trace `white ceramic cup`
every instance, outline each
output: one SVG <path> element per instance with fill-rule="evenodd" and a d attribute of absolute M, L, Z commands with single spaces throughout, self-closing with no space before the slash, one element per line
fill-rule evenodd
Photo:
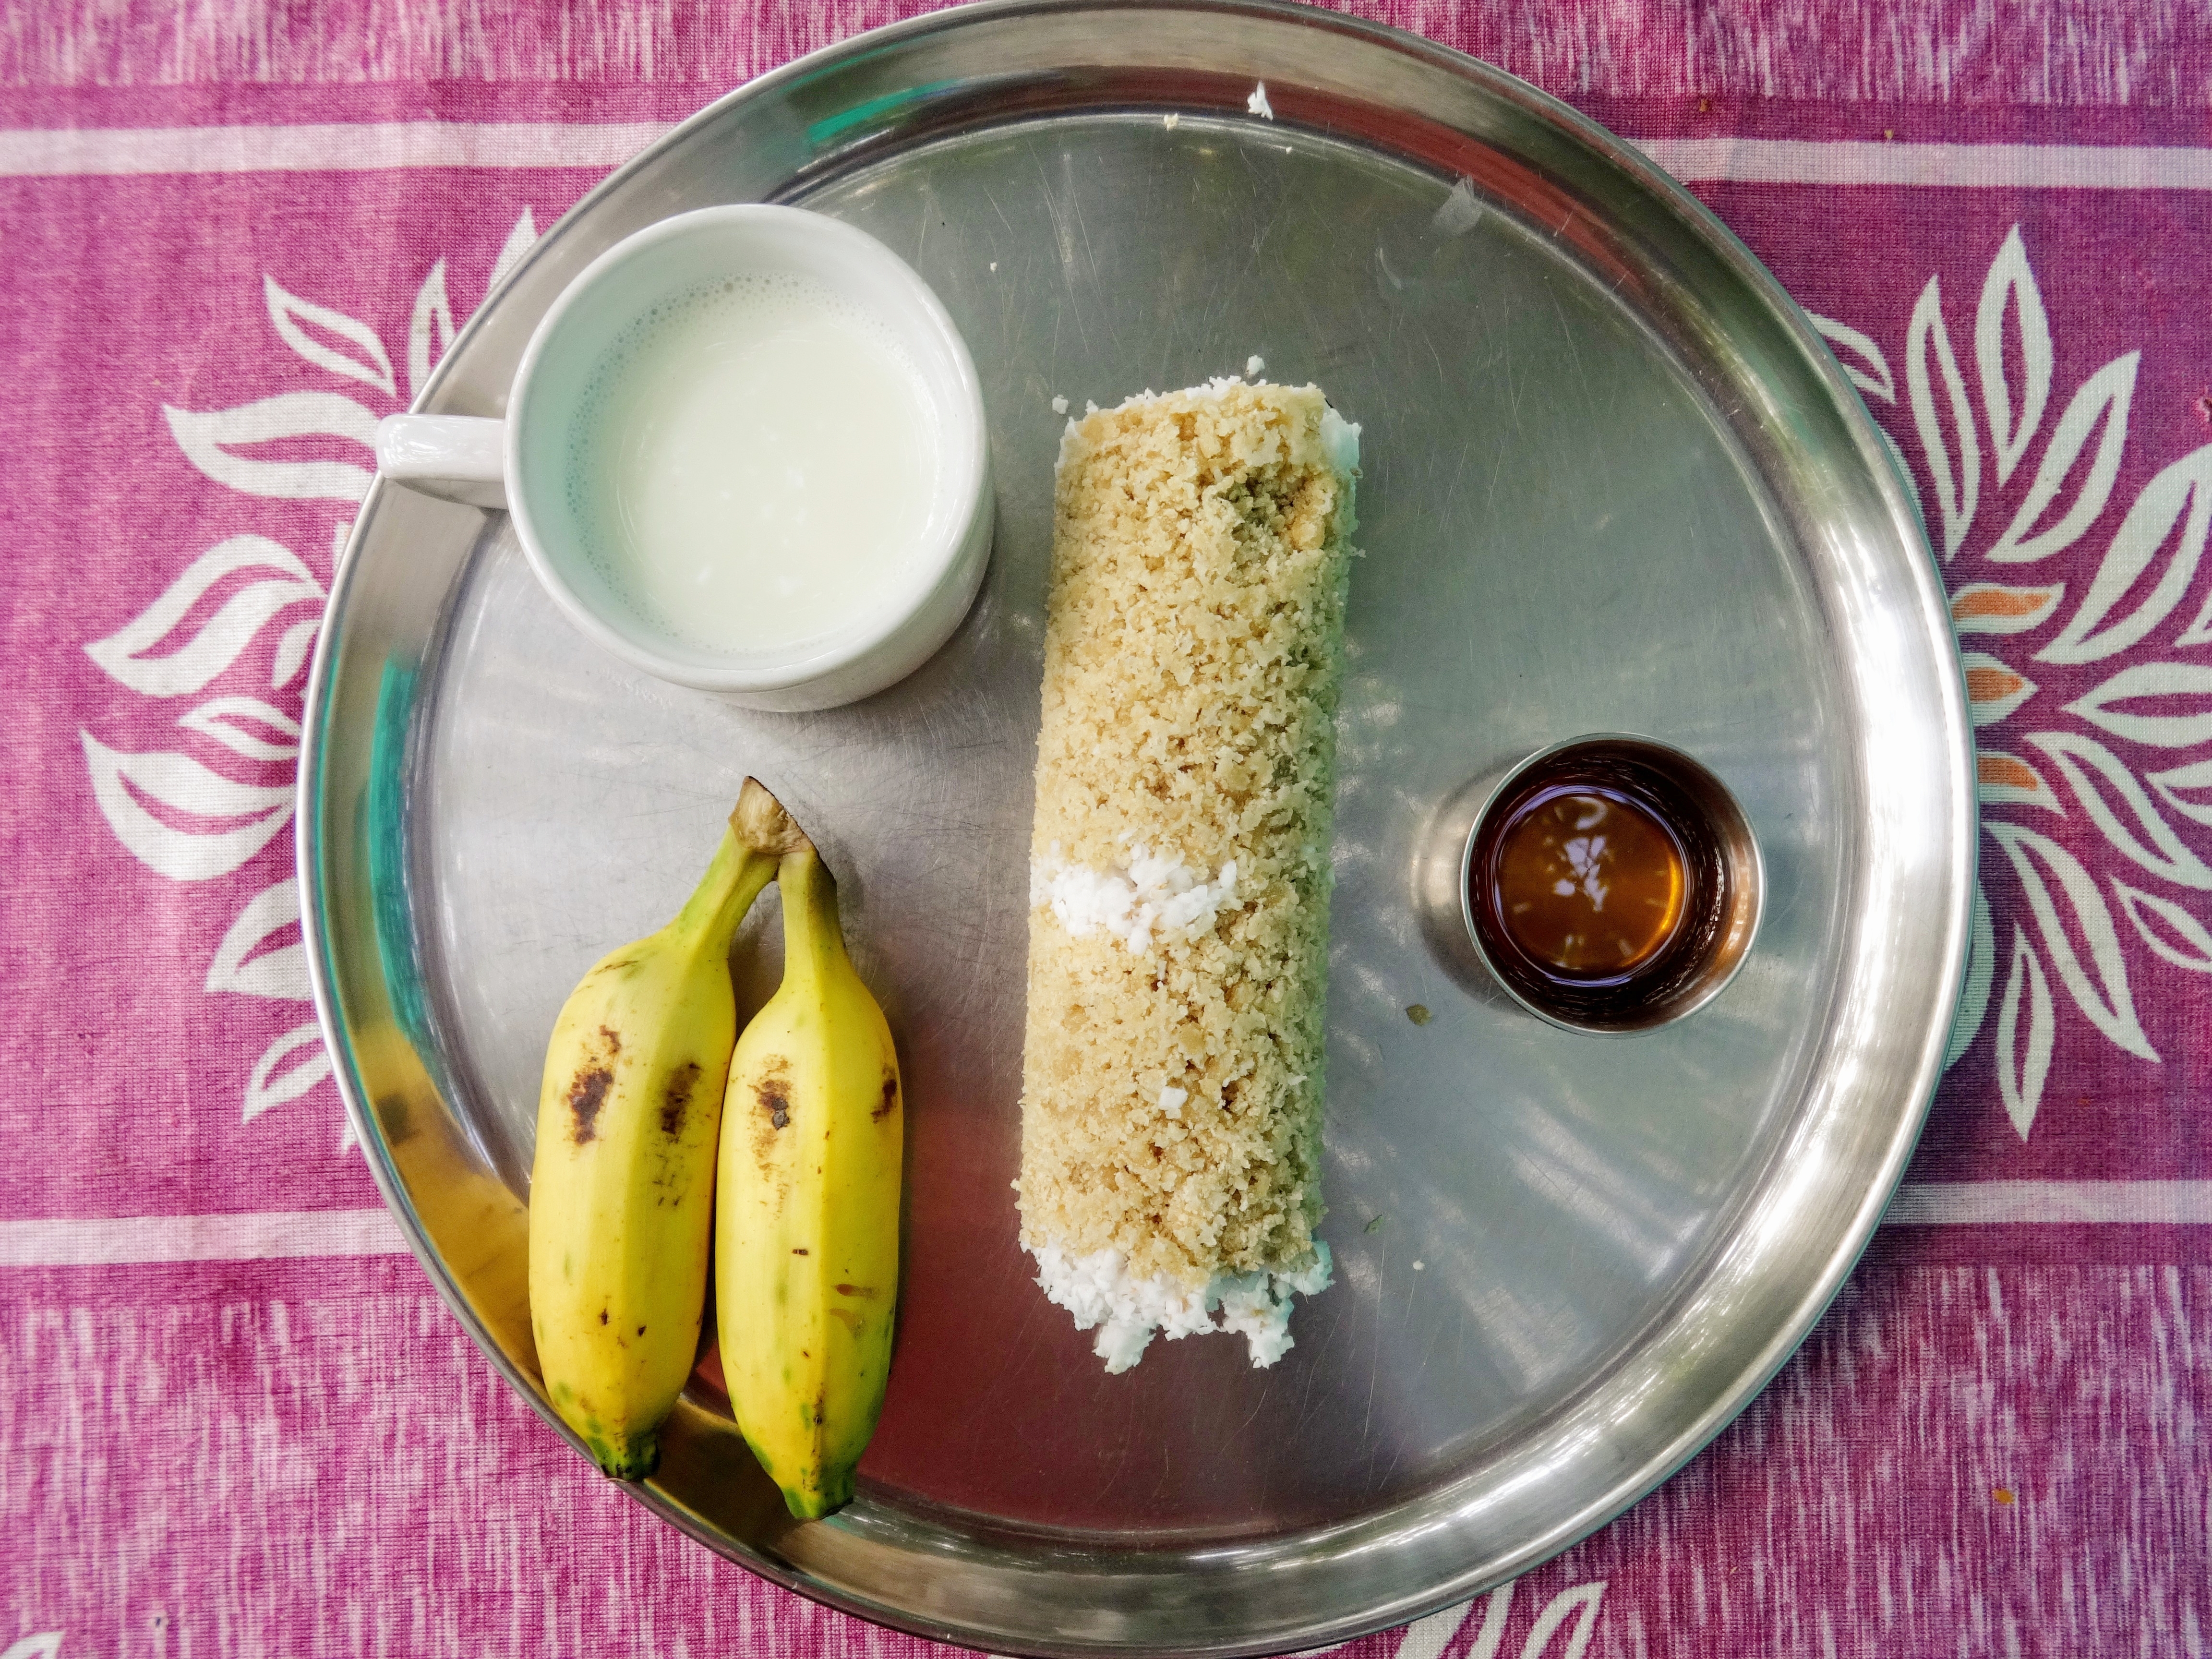
<path fill-rule="evenodd" d="M 750 204 L 704 209 L 673 216 L 632 234 L 599 256 L 559 296 L 533 332 L 515 375 L 504 419 L 408 414 L 386 418 L 375 438 L 380 473 L 398 483 L 470 505 L 507 508 L 532 569 L 573 623 L 610 651 L 656 676 L 769 710 L 798 711 L 836 707 L 884 689 L 918 668 L 949 638 L 971 605 L 987 566 L 995 516 L 982 403 L 972 358 L 936 295 L 905 263 L 867 234 L 826 216 L 780 206 Z M 593 562 L 568 489 L 574 424 L 595 373 L 616 340 L 653 307 L 718 280 L 741 274 L 799 276 L 818 283 L 885 325 L 918 370 L 939 457 L 925 523 L 891 581 L 844 626 L 794 645 L 718 653 L 657 630 L 615 591 Z"/>

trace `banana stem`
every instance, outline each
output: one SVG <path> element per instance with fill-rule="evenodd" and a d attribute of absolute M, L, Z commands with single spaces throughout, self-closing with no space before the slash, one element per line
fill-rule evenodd
<path fill-rule="evenodd" d="M 783 893 L 787 974 L 795 971 L 819 983 L 842 951 L 833 880 L 810 838 L 766 787 L 748 777 L 730 819 L 733 837 L 771 864 Z"/>
<path fill-rule="evenodd" d="M 834 878 L 810 842 L 782 856 L 776 878 L 783 896 L 787 974 L 803 974 L 808 981 L 818 984 L 827 979 L 844 953 Z"/>
<path fill-rule="evenodd" d="M 747 777 L 729 819 L 729 827 L 704 878 L 673 924 L 678 930 L 700 932 L 704 938 L 727 940 L 768 882 L 775 878 L 779 860 L 799 847 L 811 848 L 811 842 L 772 793 L 755 778 Z"/>
<path fill-rule="evenodd" d="M 743 843 L 734 830 L 726 831 L 704 877 L 679 913 L 673 926 L 677 931 L 697 934 L 702 939 L 726 943 L 765 885 L 777 872 L 777 860 Z"/>
<path fill-rule="evenodd" d="M 747 777 L 730 818 L 731 828 L 742 843 L 757 852 L 778 859 L 811 843 L 805 833 L 770 792 L 756 779 Z"/>

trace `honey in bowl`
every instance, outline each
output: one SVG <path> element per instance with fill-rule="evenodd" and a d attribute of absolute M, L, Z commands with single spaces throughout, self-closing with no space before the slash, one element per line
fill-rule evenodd
<path fill-rule="evenodd" d="M 1683 917 L 1686 869 L 1682 847 L 1667 823 L 1623 791 L 1600 784 L 1578 787 L 1570 784 L 1541 792 L 1500 825 L 1492 878 L 1501 926 L 1522 952 L 1559 975 L 1592 979 L 1631 974 L 1670 942 Z"/>
<path fill-rule="evenodd" d="M 1482 813 L 1471 835 L 1464 866 L 1466 916 L 1485 961 L 1516 997 L 1540 1015 L 1579 1030 L 1622 1031 L 1646 1030 L 1698 1006 L 1724 982 L 1747 946 L 1757 898 L 1758 859 L 1740 810 L 1709 771 L 1678 751 L 1638 738 L 1596 737 L 1543 753 L 1510 775 Z"/>

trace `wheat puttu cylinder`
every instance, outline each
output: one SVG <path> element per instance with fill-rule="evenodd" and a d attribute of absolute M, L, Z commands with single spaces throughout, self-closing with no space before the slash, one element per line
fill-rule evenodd
<path fill-rule="evenodd" d="M 1329 1254 L 1314 1233 L 1321 1217 L 1322 1094 L 1334 741 L 1359 434 L 1316 389 L 1229 380 L 1130 401 L 1069 422 L 1059 462 L 1033 830 L 1019 1200 L 1023 1237 L 1048 1297 L 1068 1309 L 1111 1372 L 1136 1364 L 1153 1334 L 1243 1333 L 1255 1365 L 1272 1364 L 1289 1346 L 1291 1299 L 1329 1284 Z"/>

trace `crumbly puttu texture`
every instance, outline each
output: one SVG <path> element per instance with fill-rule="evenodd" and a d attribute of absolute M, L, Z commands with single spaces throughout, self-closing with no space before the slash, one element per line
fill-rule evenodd
<path fill-rule="evenodd" d="M 1287 1348 L 1290 1297 L 1328 1284 L 1327 1246 L 1319 1244 L 1322 1090 L 1334 754 L 1358 432 L 1330 410 L 1319 390 L 1229 380 L 1127 403 L 1069 423 L 1059 465 L 1033 838 L 1020 1200 L 1024 1234 L 1048 1293 L 1091 1328 L 1110 1370 L 1134 1363 L 1153 1331 L 1242 1330 L 1261 1364 Z"/>

